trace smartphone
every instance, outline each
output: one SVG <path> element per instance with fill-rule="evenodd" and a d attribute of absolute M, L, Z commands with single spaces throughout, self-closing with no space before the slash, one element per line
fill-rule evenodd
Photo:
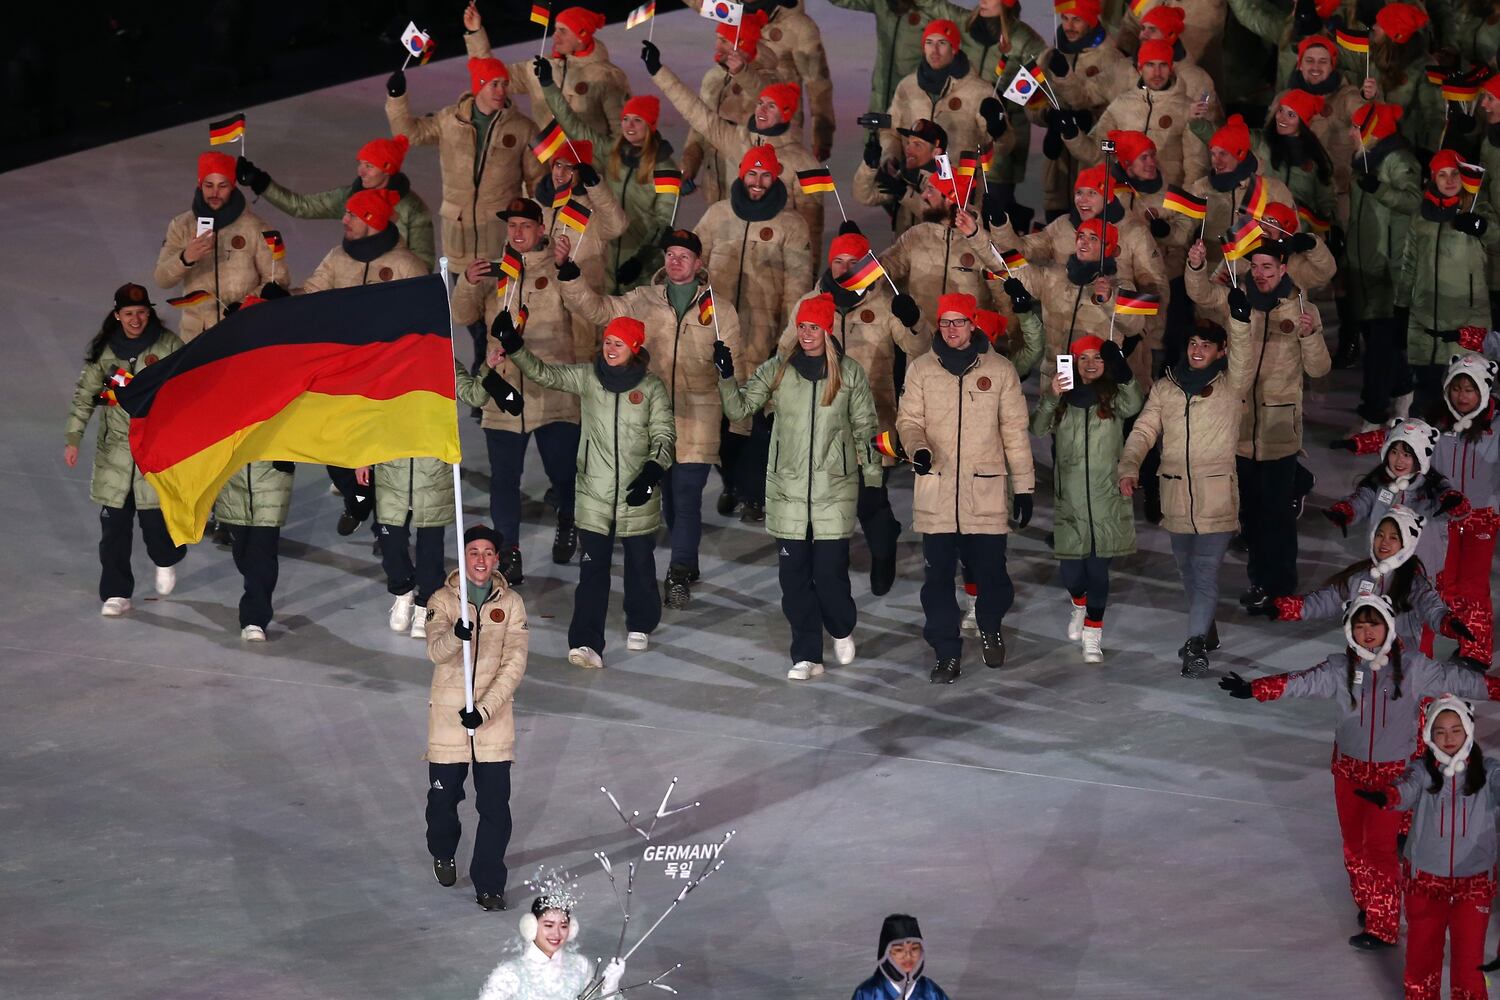
<path fill-rule="evenodd" d="M 1074 386 L 1074 357 L 1070 354 L 1058 354 L 1057 359 L 1057 373 L 1060 379 L 1060 386 L 1065 391 L 1071 390 Z"/>
<path fill-rule="evenodd" d="M 892 117 L 887 113 L 877 113 L 873 112 L 860 115 L 856 123 L 862 127 L 872 129 L 889 129 L 892 125 Z"/>
<path fill-rule="evenodd" d="M 214 231 L 214 219 L 211 217 L 197 217 L 197 229 L 195 234 L 195 238 Z"/>

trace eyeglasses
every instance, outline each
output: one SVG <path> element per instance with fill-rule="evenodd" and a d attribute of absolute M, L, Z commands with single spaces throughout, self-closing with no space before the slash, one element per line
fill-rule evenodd
<path fill-rule="evenodd" d="M 957 319 L 938 319 L 938 326 L 942 328 L 950 329 L 967 327 L 971 322 L 966 318 L 959 318 Z"/>

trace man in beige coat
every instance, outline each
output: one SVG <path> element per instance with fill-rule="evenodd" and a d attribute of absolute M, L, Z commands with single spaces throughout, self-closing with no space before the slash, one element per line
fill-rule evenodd
<path fill-rule="evenodd" d="M 1016 524 L 1024 528 L 1031 520 L 1035 482 L 1026 404 L 1013 364 L 990 349 L 988 338 L 975 332 L 976 303 L 972 295 L 950 294 L 939 297 L 934 310 L 939 328 L 930 351 L 911 363 L 897 419 L 897 432 L 917 475 L 913 496 L 913 527 L 922 533 L 925 576 L 921 597 L 926 622 L 922 633 L 938 658 L 929 678 L 932 683 L 953 683 L 961 674 L 960 612 L 955 593 L 955 575 L 960 558 L 973 572 L 978 589 L 976 609 L 985 665 L 998 669 L 1005 661 L 1002 620 L 1014 600 L 1014 590 L 1006 568 L 1006 543 L 1013 503 Z"/>
<path fill-rule="evenodd" d="M 510 771 L 515 755 L 514 696 L 527 667 L 529 636 L 525 604 L 497 571 L 501 538 L 486 524 L 474 524 L 464 534 L 464 566 L 450 574 L 444 587 L 432 595 L 426 608 L 426 648 L 433 667 L 428 716 L 426 837 L 435 877 L 442 887 L 456 884 L 456 852 L 462 832 L 457 807 L 464 797 L 464 784 L 472 763 L 478 822 L 469 872 L 479 905 L 487 911 L 507 909 L 505 854 L 511 834 Z M 472 710 L 468 705 L 464 665 L 466 654 L 472 658 Z M 459 587 L 461 572 L 467 583 L 467 609 L 462 611 Z"/>
<path fill-rule="evenodd" d="M 902 138 L 902 160 L 882 160 L 883 153 L 878 134 L 873 131 L 853 180 L 853 196 L 860 204 L 883 207 L 891 217 L 894 232 L 899 234 L 921 221 L 923 212 L 922 191 L 924 175 L 937 169 L 935 156 L 948 153 L 948 139 L 942 127 L 926 119 L 919 119 L 908 128 L 896 129 Z"/>
<path fill-rule="evenodd" d="M 663 514 L 671 537 L 671 555 L 664 590 L 664 604 L 675 611 L 689 606 L 692 584 L 698 580 L 702 497 L 712 467 L 720 461 L 722 406 L 717 387 L 719 377 L 713 359 L 715 344 L 722 341 L 737 358 L 744 352 L 737 312 L 732 303 L 715 297 L 702 264 L 703 247 L 697 235 L 690 230 L 674 229 L 663 239 L 664 265 L 649 284 L 615 296 L 602 295 L 565 264 L 559 271 L 562 300 L 573 314 L 598 327 L 622 316 L 644 322 L 649 368 L 667 387 L 676 425 L 675 462 L 669 467 L 662 495 Z"/>
<path fill-rule="evenodd" d="M 987 261 L 993 257 L 984 231 L 979 227 L 977 218 L 971 211 L 957 206 L 950 195 L 953 186 L 931 173 L 924 175 L 921 193 L 923 207 L 922 220 L 904 231 L 880 256 L 880 261 L 895 283 L 919 302 L 935 302 L 939 296 L 953 291 L 974 295 L 979 306 L 988 307 L 993 303 L 984 276 Z"/>
<path fill-rule="evenodd" d="M 774 59 L 759 59 L 760 18 L 747 17 L 739 28 L 721 24 L 716 33 L 714 65 L 705 72 L 698 94 L 699 99 L 710 112 L 713 119 L 737 123 L 751 120 L 756 112 L 760 94 L 777 80 L 772 70 Z M 707 205 L 726 197 L 737 167 L 737 158 L 709 142 L 701 132 L 691 127 L 680 159 L 684 178 L 696 183 Z"/>
<path fill-rule="evenodd" d="M 180 330 L 180 338 L 185 344 L 222 319 L 227 308 L 272 282 L 284 287 L 290 282 L 285 264 L 276 261 L 266 235 L 270 228 L 247 207 L 245 198 L 235 183 L 235 158 L 211 151 L 198 157 L 198 183 L 191 208 L 174 217 L 168 226 L 153 275 L 161 289 L 182 289 L 185 293 L 206 292 L 210 297 L 184 307 Z M 202 225 L 203 219 L 211 220 L 211 226 Z"/>

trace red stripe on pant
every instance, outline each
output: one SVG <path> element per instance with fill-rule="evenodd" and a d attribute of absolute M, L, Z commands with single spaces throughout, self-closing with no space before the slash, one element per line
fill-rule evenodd
<path fill-rule="evenodd" d="M 1396 841 L 1405 813 L 1383 809 L 1355 794 L 1356 789 L 1385 790 L 1387 785 L 1362 784 L 1336 772 L 1334 776 L 1334 788 L 1345 866 L 1349 876 L 1351 893 L 1357 906 L 1366 913 L 1365 931 L 1382 940 L 1393 943 L 1397 940 L 1400 921 L 1400 864 Z"/>
<path fill-rule="evenodd" d="M 1454 1000 L 1482 1000 L 1488 996 L 1484 974 L 1477 969 L 1484 961 L 1484 945 L 1496 883 L 1489 874 L 1446 879 L 1420 871 L 1407 883 L 1405 894 L 1408 934 L 1404 982 L 1406 1000 L 1441 1000 L 1441 984 L 1445 939 L 1451 939 L 1450 973 L 1450 997 Z"/>
<path fill-rule="evenodd" d="M 1463 518 L 1448 522 L 1449 541 L 1445 565 L 1436 580 L 1438 593 L 1448 607 L 1475 635 L 1475 641 L 1460 640 L 1458 650 L 1461 655 L 1489 665 L 1493 650 L 1493 613 L 1490 588 L 1490 577 L 1497 535 L 1500 531 L 1500 517 L 1493 508 L 1482 508 Z"/>

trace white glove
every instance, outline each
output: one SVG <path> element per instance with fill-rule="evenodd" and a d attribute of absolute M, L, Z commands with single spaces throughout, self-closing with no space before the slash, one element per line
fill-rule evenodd
<path fill-rule="evenodd" d="M 625 970 L 625 963 L 617 958 L 612 960 L 606 965 L 603 976 L 601 996 L 607 996 L 617 991 Z"/>

